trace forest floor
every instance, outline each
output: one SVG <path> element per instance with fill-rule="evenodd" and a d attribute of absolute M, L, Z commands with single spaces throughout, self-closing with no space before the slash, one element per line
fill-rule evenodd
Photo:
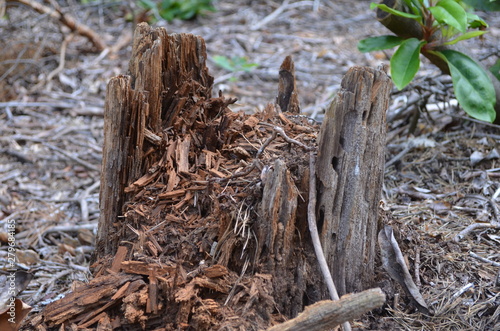
<path fill-rule="evenodd" d="M 61 23 L 18 3 L 8 2 L 7 17 L 0 19 L 0 231 L 2 265 L 7 264 L 7 223 L 15 220 L 17 267 L 31 272 L 35 277 L 19 297 L 33 308 L 32 313 L 38 312 L 50 302 L 68 293 L 74 282 L 86 282 L 90 276 L 88 269 L 99 215 L 99 182 L 103 133 L 103 114 L 106 86 L 110 78 L 127 72 L 134 26 L 124 18 L 133 10 L 123 2 L 60 2 L 63 11 L 94 29 L 110 49 L 98 53 L 85 36 L 74 35 Z M 500 330 L 500 233 L 493 225 L 500 220 L 500 165 L 499 159 L 500 127 L 471 121 L 455 104 L 449 77 L 441 76 L 436 68 L 424 61 L 417 79 L 403 91 L 394 90 L 388 117 L 385 179 L 382 195 L 382 207 L 387 215 L 386 223 L 392 226 L 413 278 L 433 314 L 429 317 L 417 311 L 401 288 L 391 280 L 378 264 L 378 285 L 387 293 L 387 304 L 352 325 L 363 330 L 399 329 L 416 330 Z M 260 111 L 276 98 L 279 66 L 287 55 L 294 57 L 301 112 L 318 120 L 333 98 L 343 76 L 354 65 L 376 67 L 389 61 L 390 51 L 363 55 L 355 48 L 358 41 L 369 36 L 387 34 L 369 9 L 369 1 L 296 1 L 284 2 L 259 0 L 255 1 L 216 1 L 215 10 L 190 21 L 156 22 L 170 33 L 187 32 L 202 36 L 206 42 L 210 72 L 215 78 L 214 92 L 239 99 L 232 109 L 249 113 Z M 471 41 L 467 48 L 490 65 L 500 53 L 500 16 L 480 13 L 492 27 L 482 40 Z M 217 65 L 222 56 L 236 66 L 238 61 L 255 66 L 247 70 L 226 70 Z M 416 110 L 422 114 L 411 133 L 411 117 Z M 476 228 L 462 236 L 456 236 L 473 223 Z"/>

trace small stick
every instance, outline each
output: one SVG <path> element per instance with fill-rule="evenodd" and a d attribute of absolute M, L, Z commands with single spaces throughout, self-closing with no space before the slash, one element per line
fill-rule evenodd
<path fill-rule="evenodd" d="M 276 131 L 273 131 L 272 136 L 267 139 L 262 145 L 257 152 L 256 157 L 258 159 L 260 155 L 264 152 L 265 148 L 277 137 L 277 135 Z"/>
<path fill-rule="evenodd" d="M 468 226 L 468 227 L 461 231 L 455 236 L 454 241 L 457 242 L 461 241 L 464 238 L 471 232 L 478 229 L 491 228 L 497 229 L 500 228 L 500 224 L 495 224 L 492 222 L 490 223 L 475 223 Z"/>
<path fill-rule="evenodd" d="M 289 1 L 290 0 L 285 0 L 280 7 L 279 7 L 274 11 L 259 22 L 250 27 L 250 30 L 253 31 L 260 29 L 260 28 L 268 23 L 277 17 L 287 8 Z"/>
<path fill-rule="evenodd" d="M 264 148 L 268 146 L 271 141 L 276 138 L 277 133 L 278 134 L 288 143 L 297 145 L 302 148 L 306 151 L 311 151 L 315 148 L 308 146 L 297 140 L 289 137 L 286 133 L 283 128 L 268 123 L 262 122 L 258 124 L 271 127 L 274 131 L 272 136 L 267 140 L 259 150 L 258 155 L 263 152 L 260 151 L 264 149 Z"/>
<path fill-rule="evenodd" d="M 479 260 L 490 264 L 497 267 L 500 267 L 500 263 L 498 262 L 493 261 L 485 258 L 478 255 L 473 252 L 469 252 L 469 254 L 470 256 L 475 258 Z"/>
<path fill-rule="evenodd" d="M 103 51 L 106 47 L 106 45 L 98 34 L 88 26 L 84 24 L 77 22 L 75 18 L 70 15 L 63 13 L 55 1 L 52 2 L 52 4 L 57 6 L 55 10 L 42 4 L 36 1 L 30 0 L 7 0 L 7 2 L 18 2 L 32 8 L 39 13 L 48 15 L 53 18 L 59 20 L 63 24 L 67 26 L 70 30 L 79 34 L 87 38 L 94 46 L 97 50 L 99 52 Z"/>
<path fill-rule="evenodd" d="M 100 167 L 94 165 L 77 157 L 66 151 L 58 147 L 48 143 L 42 142 L 43 145 L 53 150 L 58 152 L 63 155 L 69 158 L 83 166 L 90 170 L 96 171 L 99 172 L 101 171 Z"/>
<path fill-rule="evenodd" d="M 450 301 L 450 302 L 452 301 L 463 294 L 463 293 L 467 292 L 470 288 L 474 287 L 474 283 L 469 283 L 464 286 L 451 296 Z"/>
<path fill-rule="evenodd" d="M 415 283 L 419 289 L 421 287 L 420 274 L 419 276 L 420 258 L 420 246 L 417 246 L 415 250 L 415 261 L 414 266 L 415 270 L 414 271 Z"/>
<path fill-rule="evenodd" d="M 76 232 L 82 229 L 95 230 L 97 229 L 98 223 L 96 222 L 92 222 L 88 223 L 79 225 L 62 225 L 54 226 L 45 230 L 43 234 L 58 232 Z"/>
<path fill-rule="evenodd" d="M 65 64 L 65 58 L 67 46 L 72 39 L 73 39 L 74 35 L 73 33 L 69 33 L 71 34 L 67 35 L 61 45 L 60 54 L 60 59 L 58 67 L 49 73 L 46 79 L 46 82 L 50 82 L 54 76 L 61 72 L 64 68 Z"/>
<path fill-rule="evenodd" d="M 385 167 L 387 168 L 399 160 L 405 155 L 413 148 L 413 144 L 410 142 L 408 142 L 406 146 L 400 153 L 395 156 L 390 160 L 386 162 Z"/>

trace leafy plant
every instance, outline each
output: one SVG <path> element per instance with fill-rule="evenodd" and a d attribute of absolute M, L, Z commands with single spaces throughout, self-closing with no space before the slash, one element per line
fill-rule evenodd
<path fill-rule="evenodd" d="M 370 9 L 377 8 L 392 15 L 416 22 L 420 28 L 421 38 L 409 37 L 405 38 L 391 35 L 367 38 L 358 42 L 358 49 L 362 52 L 367 52 L 398 47 L 391 59 L 391 76 L 397 88 L 402 89 L 412 81 L 420 66 L 420 53 L 440 59 L 447 63 L 458 102 L 469 115 L 478 119 L 490 122 L 494 122 L 496 115 L 495 107 L 496 95 L 491 79 L 481 65 L 463 53 L 453 50 L 449 46 L 464 40 L 480 36 L 486 33 L 487 23 L 476 15 L 468 12 L 464 9 L 466 5 L 463 1 L 455 0 L 402 0 L 406 8 L 400 9 L 391 8 L 384 4 L 371 4 Z M 496 2 L 489 0 L 466 0 L 467 3 L 484 3 L 486 8 L 494 8 Z"/>
<path fill-rule="evenodd" d="M 231 58 L 225 56 L 217 55 L 212 58 L 215 64 L 224 69 L 233 73 L 242 72 L 249 72 L 259 65 L 255 63 L 249 63 L 247 57 L 241 57 L 235 56 Z M 230 80 L 235 81 L 237 77 L 231 77 Z"/>
<path fill-rule="evenodd" d="M 175 19 L 187 20 L 195 18 L 198 15 L 208 11 L 216 11 L 212 4 L 212 0 L 162 0 L 158 2 L 154 0 L 140 0 L 139 3 L 144 9 L 151 10 L 156 17 L 160 17 L 170 22 Z"/>

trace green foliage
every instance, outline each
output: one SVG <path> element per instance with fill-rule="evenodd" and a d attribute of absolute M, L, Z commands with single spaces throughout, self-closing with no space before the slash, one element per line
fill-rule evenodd
<path fill-rule="evenodd" d="M 360 41 L 357 46 L 359 51 L 364 52 L 362 53 L 368 52 L 387 49 L 392 48 L 401 44 L 404 40 L 403 38 L 395 36 L 389 35 L 380 36 L 366 39 Z"/>
<path fill-rule="evenodd" d="M 496 100 L 496 96 L 495 91 L 490 79 L 485 70 L 469 57 L 460 52 L 452 50 L 444 50 L 436 53 L 443 56 L 447 60 L 450 70 L 456 96 L 459 103 L 469 115 L 484 121 L 491 122 L 495 121 L 495 112 L 494 107 Z"/>
<path fill-rule="evenodd" d="M 451 45 L 456 43 L 460 41 L 476 37 L 488 32 L 483 30 L 484 31 L 469 31 L 456 37 L 456 38 L 451 40 L 447 42 L 444 42 L 443 45 Z"/>
<path fill-rule="evenodd" d="M 489 68 L 489 69 L 495 77 L 499 80 L 500 80 L 500 58 L 493 66 Z"/>
<path fill-rule="evenodd" d="M 441 0 L 434 6 L 429 7 L 428 9 L 432 14 L 437 22 L 443 26 L 447 25 L 456 29 L 462 33 L 465 33 L 467 28 L 467 16 L 465 11 L 463 7 L 459 5 L 456 1 L 452 0 Z"/>
<path fill-rule="evenodd" d="M 416 21 L 421 27 L 423 36 L 421 40 L 414 38 L 404 39 L 394 36 L 385 36 L 373 37 L 362 40 L 358 43 L 358 49 L 362 52 L 367 52 L 399 46 L 391 59 L 391 76 L 397 88 L 402 89 L 412 81 L 418 71 L 420 64 L 419 54 L 423 52 L 435 54 L 448 63 L 457 99 L 460 104 L 469 115 L 484 121 L 493 122 L 496 116 L 494 107 L 496 101 L 494 88 L 490 79 L 485 70 L 477 63 L 469 57 L 457 51 L 438 51 L 443 46 L 452 45 L 461 41 L 483 35 L 488 25 L 478 16 L 466 11 L 467 4 L 496 9 L 497 0 L 469 0 L 465 1 L 457 0 L 403 0 L 409 12 L 400 11 L 381 4 L 371 4 L 370 8 L 377 8 L 393 15 Z M 495 75 L 500 76 L 498 67 Z"/>
<path fill-rule="evenodd" d="M 372 3 L 371 2 L 370 9 L 378 8 L 391 14 L 412 19 L 419 20 L 421 19 L 421 16 L 417 14 L 412 14 L 393 9 L 384 4 L 380 4 Z"/>
<path fill-rule="evenodd" d="M 235 56 L 231 58 L 225 56 L 217 55 L 212 58 L 216 65 L 224 69 L 233 73 L 242 72 L 249 72 L 259 65 L 255 63 L 249 63 L 247 57 L 239 57 Z M 233 77 L 229 80 L 234 81 L 237 79 Z"/>
<path fill-rule="evenodd" d="M 496 0 L 463 0 L 465 3 L 472 7 L 478 9 L 476 10 L 489 11 L 500 11 L 500 1 Z"/>
<path fill-rule="evenodd" d="M 208 11 L 215 11 L 215 9 L 212 5 L 212 0 L 161 0 L 160 2 L 153 0 L 140 0 L 139 3 L 144 9 L 152 10 L 156 17 L 160 17 L 168 21 L 171 21 L 175 19 L 187 20 L 195 18 L 198 15 Z"/>
<path fill-rule="evenodd" d="M 422 47 L 426 42 L 424 41 L 420 41 L 415 38 L 411 38 L 404 41 L 396 51 L 391 59 L 391 75 L 395 85 L 400 89 L 401 89 L 407 85 L 412 81 L 420 66 L 419 54 Z"/>

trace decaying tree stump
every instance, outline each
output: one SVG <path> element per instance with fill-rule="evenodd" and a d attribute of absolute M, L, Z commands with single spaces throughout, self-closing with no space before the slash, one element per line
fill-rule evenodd
<path fill-rule="evenodd" d="M 184 34 L 167 34 L 163 28 L 152 29 L 145 24 L 138 24 L 135 36 L 129 75 L 115 77 L 109 82 L 105 105 L 105 137 L 100 200 L 101 212 L 92 283 L 77 288 L 68 299 L 52 302 L 46 309 L 47 313 L 31 324 L 32 328 L 94 328 L 194 330 L 242 329 L 247 330 L 265 329 L 298 315 L 308 305 L 329 298 L 314 251 L 308 227 L 309 151 L 317 149 L 319 127 L 304 117 L 278 111 L 275 104 L 269 104 L 264 111 L 251 115 L 231 111 L 228 107 L 234 100 L 211 96 L 213 80 L 205 65 L 206 54 L 204 42 L 200 37 Z M 344 79 L 340 93 L 328 113 L 319 138 L 318 164 L 318 216 L 322 242 L 328 260 L 342 291 L 367 289 L 372 286 L 373 258 L 376 233 L 377 209 L 384 161 L 382 144 L 385 140 L 384 116 L 388 100 L 389 82 L 385 72 L 357 67 L 350 70 Z M 382 305 L 383 296 L 375 291 L 342 299 L 355 305 L 353 300 L 362 300 L 364 308 L 350 311 L 326 309 L 335 317 L 318 320 L 328 323 L 358 317 L 368 309 Z M 292 89 L 280 89 L 294 112 L 299 110 L 292 63 L 289 57 L 282 66 L 290 75 Z M 75 309 L 67 309 L 70 300 L 77 300 Z"/>

